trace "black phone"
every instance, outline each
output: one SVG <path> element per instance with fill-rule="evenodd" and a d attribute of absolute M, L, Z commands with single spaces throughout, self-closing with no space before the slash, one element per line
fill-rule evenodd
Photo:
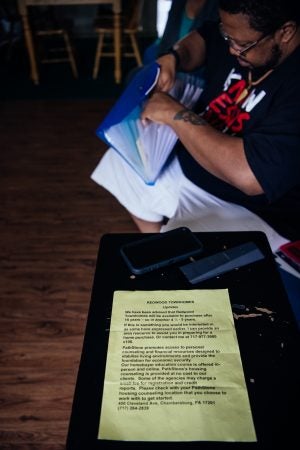
<path fill-rule="evenodd" d="M 120 250 L 125 261 L 130 270 L 135 274 L 142 274 L 156 269 L 161 268 L 188 258 L 201 253 L 203 249 L 203 245 L 192 232 L 188 227 L 181 227 L 173 230 L 149 236 L 139 240 L 123 245 Z"/>

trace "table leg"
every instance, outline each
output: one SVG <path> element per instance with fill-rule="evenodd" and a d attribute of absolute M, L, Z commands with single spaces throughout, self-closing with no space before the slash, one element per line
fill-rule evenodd
<path fill-rule="evenodd" d="M 120 14 L 118 13 L 114 13 L 114 47 L 115 69 L 114 73 L 115 77 L 115 80 L 118 85 L 121 81 L 121 31 L 120 18 Z"/>
<path fill-rule="evenodd" d="M 27 9 L 23 2 L 19 0 L 19 11 L 22 19 L 24 34 L 25 42 L 29 58 L 31 75 L 31 78 L 34 84 L 39 84 L 39 75 L 37 65 L 33 40 L 32 34 L 28 18 L 28 14 Z"/>

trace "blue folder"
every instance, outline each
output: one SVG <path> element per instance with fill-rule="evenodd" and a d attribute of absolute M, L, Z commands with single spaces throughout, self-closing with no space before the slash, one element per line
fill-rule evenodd
<path fill-rule="evenodd" d="M 173 150 L 177 137 L 174 131 L 169 126 L 149 121 L 145 124 L 140 120 L 141 113 L 146 100 L 156 84 L 160 71 L 160 66 L 155 62 L 142 68 L 130 82 L 96 131 L 97 136 L 119 153 L 119 154 L 147 184 L 153 185 L 162 171 L 172 158 Z M 197 79 L 187 74 L 178 74 L 173 87 L 168 93 L 190 108 L 202 90 Z"/>
<path fill-rule="evenodd" d="M 139 71 L 127 86 L 118 100 L 103 121 L 96 130 L 96 134 L 109 145 L 112 145 L 106 133 L 107 130 L 113 126 L 120 123 L 124 120 L 135 119 L 139 117 L 139 113 L 141 110 L 142 105 L 155 85 L 160 71 L 160 66 L 155 62 L 140 69 Z"/>

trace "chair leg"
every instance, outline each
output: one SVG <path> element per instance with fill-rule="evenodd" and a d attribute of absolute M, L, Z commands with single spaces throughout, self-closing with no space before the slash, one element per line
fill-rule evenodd
<path fill-rule="evenodd" d="M 133 33 L 129 33 L 129 36 L 133 50 L 138 66 L 142 66 L 142 61 L 139 49 L 135 35 Z"/>
<path fill-rule="evenodd" d="M 101 55 L 103 46 L 104 38 L 104 33 L 99 33 L 99 36 L 96 50 L 94 63 L 93 72 L 93 79 L 96 79 L 98 75 L 100 62 Z"/>
<path fill-rule="evenodd" d="M 71 46 L 69 37 L 67 33 L 63 31 L 63 35 L 66 47 L 71 68 L 74 78 L 78 78 L 78 73 L 76 64 L 75 59 L 73 53 L 72 47 Z"/>

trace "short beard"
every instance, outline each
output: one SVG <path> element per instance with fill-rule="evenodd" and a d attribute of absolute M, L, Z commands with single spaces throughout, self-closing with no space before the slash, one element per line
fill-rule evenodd
<path fill-rule="evenodd" d="M 282 51 L 279 46 L 278 44 L 274 44 L 274 45 L 271 50 L 271 56 L 268 62 L 266 63 L 265 68 L 266 70 L 273 69 L 277 66 L 282 56 Z"/>
<path fill-rule="evenodd" d="M 259 76 L 271 69 L 273 69 L 278 65 L 280 60 L 282 56 L 282 51 L 279 46 L 278 44 L 274 44 L 274 45 L 271 50 L 271 55 L 268 61 L 262 66 L 255 68 L 254 67 L 253 73 Z"/>

